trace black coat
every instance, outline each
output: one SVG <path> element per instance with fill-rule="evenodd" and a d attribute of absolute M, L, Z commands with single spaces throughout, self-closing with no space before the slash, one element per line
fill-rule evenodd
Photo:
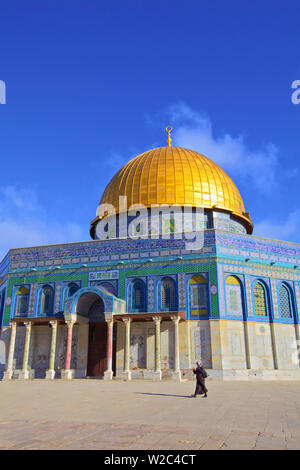
<path fill-rule="evenodd" d="M 207 389 L 205 383 L 205 379 L 204 375 L 205 370 L 204 367 L 199 366 L 195 369 L 193 369 L 193 371 L 196 376 L 196 386 L 195 395 L 202 393 L 204 393 L 206 394 L 208 390 Z"/>
<path fill-rule="evenodd" d="M 196 374 L 196 376 L 197 382 L 201 382 L 204 381 L 205 377 L 204 376 L 204 370 L 203 366 L 199 366 L 195 369 L 193 369 L 194 374 Z"/>

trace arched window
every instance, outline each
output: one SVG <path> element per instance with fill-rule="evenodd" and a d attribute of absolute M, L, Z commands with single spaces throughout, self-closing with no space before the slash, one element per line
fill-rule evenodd
<path fill-rule="evenodd" d="M 117 295 L 115 286 L 112 283 L 108 282 L 102 282 L 98 284 L 97 283 L 97 287 L 101 288 L 107 291 L 113 295 L 115 296 Z"/>
<path fill-rule="evenodd" d="M 176 286 L 174 280 L 170 278 L 164 278 L 161 283 L 160 288 L 160 302 L 161 310 L 169 311 L 173 311 L 177 310 L 176 288 Z"/>
<path fill-rule="evenodd" d="M 132 282 L 130 291 L 130 295 L 131 311 L 135 311 L 144 312 L 146 309 L 146 292 L 145 283 L 141 280 L 137 279 Z"/>
<path fill-rule="evenodd" d="M 75 283 L 71 283 L 67 286 L 66 293 L 66 298 L 71 297 L 73 294 L 79 290 L 79 286 Z"/>
<path fill-rule="evenodd" d="M 293 310 L 291 298 L 291 293 L 289 288 L 283 283 L 282 283 L 278 291 L 279 301 L 280 312 L 280 316 L 283 318 L 289 319 L 293 318 Z"/>
<path fill-rule="evenodd" d="M 40 313 L 43 314 L 52 314 L 53 312 L 54 295 L 53 288 L 50 286 L 45 286 L 42 288 L 41 299 L 41 306 Z"/>
<path fill-rule="evenodd" d="M 20 316 L 24 316 L 27 315 L 28 311 L 29 297 L 29 291 L 26 287 L 22 287 L 20 288 L 19 288 L 16 294 L 15 314 Z"/>
<path fill-rule="evenodd" d="M 232 315 L 238 315 L 243 316 L 242 288 L 240 280 L 235 276 L 230 275 L 226 280 L 226 300 L 227 314 Z"/>
<path fill-rule="evenodd" d="M 257 316 L 261 316 L 266 317 L 268 316 L 267 302 L 266 293 L 265 289 L 261 282 L 256 282 L 253 292 L 254 294 L 254 302 L 255 312 Z"/>
<path fill-rule="evenodd" d="M 207 286 L 207 280 L 203 275 L 197 274 L 192 277 L 189 282 L 190 299 L 191 311 L 191 315 L 207 314 L 208 309 Z"/>

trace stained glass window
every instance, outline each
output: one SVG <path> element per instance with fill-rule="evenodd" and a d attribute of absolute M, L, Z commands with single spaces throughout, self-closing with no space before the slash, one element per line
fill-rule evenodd
<path fill-rule="evenodd" d="M 231 290 L 230 293 L 230 307 L 232 311 L 237 311 L 238 309 L 238 292 L 235 290 Z"/>
<path fill-rule="evenodd" d="M 243 315 L 242 289 L 241 281 L 235 276 L 230 275 L 226 280 L 226 295 L 227 313 L 230 315 Z"/>
<path fill-rule="evenodd" d="M 141 280 L 136 280 L 132 282 L 131 291 L 131 299 L 132 311 L 141 311 L 139 312 L 145 311 L 146 307 L 146 291 L 144 282 Z"/>
<path fill-rule="evenodd" d="M 194 284 L 192 285 L 191 286 L 191 305 L 194 310 L 196 308 L 199 309 L 207 308 L 206 289 L 206 285 L 204 284 Z"/>
<path fill-rule="evenodd" d="M 192 288 L 192 304 L 194 307 L 198 307 L 204 304 L 205 300 L 205 289 L 200 285 L 193 285 Z"/>
<path fill-rule="evenodd" d="M 207 313 L 207 307 L 208 309 L 207 300 L 207 279 L 203 275 L 197 274 L 192 277 L 189 282 L 190 286 L 190 297 L 191 311 L 193 315 L 197 313 L 198 315 L 200 312 L 203 313 Z"/>
<path fill-rule="evenodd" d="M 279 301 L 280 311 L 281 317 L 286 318 L 292 318 L 292 310 L 291 301 L 288 289 L 283 283 L 279 289 Z"/>
<path fill-rule="evenodd" d="M 51 314 L 53 309 L 53 299 L 54 301 L 53 291 L 52 287 L 48 286 L 45 286 L 42 291 L 41 304 L 41 313 L 44 314 Z"/>
<path fill-rule="evenodd" d="M 254 287 L 254 302 L 256 315 L 261 316 L 266 316 L 268 315 L 267 310 L 266 296 L 264 288 L 261 283 L 257 282 Z"/>
<path fill-rule="evenodd" d="M 174 281 L 170 278 L 167 278 L 162 281 L 161 288 L 161 308 L 164 310 L 170 311 L 174 311 L 177 309 L 176 302 L 176 296 L 175 285 Z"/>
<path fill-rule="evenodd" d="M 28 311 L 29 296 L 29 292 L 27 288 L 23 287 L 21 287 L 18 291 L 16 295 L 16 307 L 15 314 L 18 315 L 22 316 L 27 315 Z"/>

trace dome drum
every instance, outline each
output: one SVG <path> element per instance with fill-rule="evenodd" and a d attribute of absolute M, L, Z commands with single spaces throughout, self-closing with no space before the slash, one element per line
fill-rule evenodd
<path fill-rule="evenodd" d="M 140 217 L 138 210 L 136 216 L 125 214 L 126 220 L 126 236 L 132 237 L 155 238 L 158 234 L 160 239 L 164 234 L 171 233 L 179 233 L 178 228 L 185 225 L 176 225 L 176 221 L 172 216 L 172 212 L 167 215 L 162 216 L 151 215 L 151 209 L 147 209 L 147 217 Z M 228 231 L 234 233 L 247 234 L 247 224 L 240 218 L 233 215 L 229 212 L 218 210 L 204 209 L 203 216 L 197 219 L 195 213 L 197 209 L 193 208 L 194 218 L 193 230 L 202 230 L 215 229 Z M 104 227 L 105 223 L 105 238 L 117 238 L 121 237 L 121 233 L 119 220 L 120 214 L 117 214 L 116 217 L 95 218 L 91 223 L 90 234 L 92 239 L 103 239 L 104 233 L 98 231 L 97 225 L 101 220 Z M 143 229 L 133 232 L 133 227 L 145 224 Z M 185 232 L 192 231 L 185 228 Z M 184 213 L 184 208 L 182 208 L 182 216 Z M 153 227 L 157 227 L 156 230 L 153 231 Z M 147 219 L 146 224 L 144 219 Z"/>

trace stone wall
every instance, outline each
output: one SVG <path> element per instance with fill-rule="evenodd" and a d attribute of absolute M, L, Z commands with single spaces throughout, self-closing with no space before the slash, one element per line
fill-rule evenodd
<path fill-rule="evenodd" d="M 236 379 L 267 378 L 271 379 L 280 378 L 300 379 L 299 358 L 297 361 L 296 330 L 297 326 L 289 324 L 272 324 L 265 322 L 259 322 L 232 320 L 207 320 L 179 322 L 180 366 L 184 376 L 189 378 L 193 377 L 192 370 L 197 360 L 201 359 L 205 367 L 210 370 L 210 377 Z M 143 377 L 143 370 L 155 368 L 155 326 L 153 322 L 131 323 L 131 359 L 132 377 Z M 163 377 L 171 376 L 174 365 L 174 326 L 171 321 L 161 322 L 161 368 Z M 119 321 L 118 325 L 117 348 L 117 369 L 119 373 L 123 370 L 124 360 L 124 345 L 125 329 L 123 324 Z"/>

